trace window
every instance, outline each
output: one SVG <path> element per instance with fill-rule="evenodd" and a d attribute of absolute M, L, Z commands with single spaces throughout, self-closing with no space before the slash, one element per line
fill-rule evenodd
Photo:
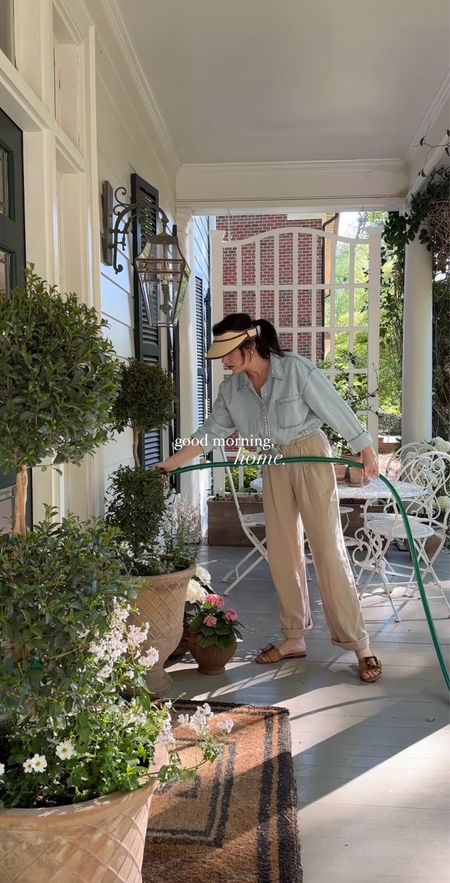
<path fill-rule="evenodd" d="M 0 111 L 0 296 L 8 296 L 14 287 L 23 284 L 25 260 L 24 202 L 23 191 L 23 163 L 22 132 L 7 115 Z M 12 525 L 15 482 L 15 473 L 5 474 L 0 471 L 0 530 L 8 531 Z M 29 477 L 29 486 L 27 520 L 31 525 L 31 483 Z"/>

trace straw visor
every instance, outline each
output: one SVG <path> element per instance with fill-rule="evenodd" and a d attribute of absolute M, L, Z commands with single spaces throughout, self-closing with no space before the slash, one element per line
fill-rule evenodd
<path fill-rule="evenodd" d="M 207 359 L 219 359 L 238 347 L 247 339 L 253 338 L 257 336 L 257 328 L 250 328 L 243 331 L 229 331 L 215 336 L 212 345 L 208 350 L 205 357 Z"/>

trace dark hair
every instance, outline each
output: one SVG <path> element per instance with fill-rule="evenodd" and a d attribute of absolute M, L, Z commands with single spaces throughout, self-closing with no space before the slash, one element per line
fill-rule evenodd
<path fill-rule="evenodd" d="M 259 327 L 260 331 L 255 338 L 247 340 L 238 347 L 244 356 L 244 350 L 249 349 L 255 344 L 258 354 L 265 359 L 269 359 L 271 351 L 283 358 L 284 353 L 281 348 L 277 332 L 274 326 L 268 320 L 262 319 L 252 320 L 249 314 L 243 313 L 235 313 L 225 316 L 219 323 L 213 324 L 213 334 L 218 335 L 228 331 L 242 331 L 252 328 Z"/>

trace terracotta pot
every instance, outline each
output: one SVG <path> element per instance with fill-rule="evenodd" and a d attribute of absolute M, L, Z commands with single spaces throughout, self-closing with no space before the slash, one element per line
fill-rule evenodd
<path fill-rule="evenodd" d="M 81 803 L 41 809 L 7 809 L 0 812 L 0 876 L 3 883 L 75 883 L 142 883 L 141 872 L 151 798 L 157 782 L 156 777 L 151 783 L 132 792 L 116 793 Z M 165 762 L 167 755 L 164 750 L 155 768 Z"/>
<path fill-rule="evenodd" d="M 347 469 L 348 468 L 346 464 L 334 464 L 334 469 L 337 482 L 341 482 L 345 481 Z"/>
<path fill-rule="evenodd" d="M 364 471 L 359 468 L 349 466 L 349 479 L 350 485 L 357 486 L 362 486 L 364 482 Z"/>
<path fill-rule="evenodd" d="M 173 681 L 168 673 L 164 671 L 164 664 L 179 643 L 183 632 L 183 621 L 188 583 L 195 573 L 195 565 L 185 570 L 163 575 L 136 578 L 139 590 L 139 594 L 135 603 L 139 612 L 129 619 L 140 626 L 148 622 L 149 626 L 148 638 L 142 646 L 144 650 L 151 646 L 159 651 L 159 661 L 149 672 L 146 679 L 148 687 L 153 694 L 159 696 L 170 690 Z"/>
<path fill-rule="evenodd" d="M 206 647 L 201 647 L 198 643 L 196 634 L 191 634 L 189 640 L 189 649 L 192 655 L 198 664 L 198 670 L 200 674 L 213 675 L 224 673 L 226 663 L 233 657 L 237 644 L 235 637 L 226 648 L 220 648 L 216 646 Z"/>

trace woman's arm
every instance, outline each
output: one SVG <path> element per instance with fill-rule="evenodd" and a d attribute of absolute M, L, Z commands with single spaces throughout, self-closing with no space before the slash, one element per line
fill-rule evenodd
<path fill-rule="evenodd" d="M 191 443 L 185 446 L 164 461 L 157 463 L 155 468 L 166 472 L 170 472 L 187 464 L 196 458 L 203 454 L 203 449 L 198 443 Z"/>

